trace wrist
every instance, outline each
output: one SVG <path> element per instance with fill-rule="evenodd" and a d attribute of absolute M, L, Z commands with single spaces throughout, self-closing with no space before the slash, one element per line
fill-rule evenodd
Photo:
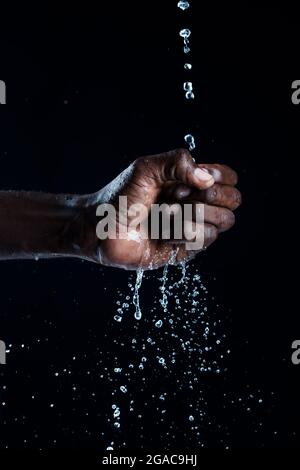
<path fill-rule="evenodd" d="M 74 212 L 66 225 L 64 236 L 64 242 L 68 248 L 67 249 L 71 252 L 70 255 L 98 263 L 100 262 L 99 252 L 100 248 L 100 241 L 97 237 L 96 232 L 97 220 L 96 211 L 97 207 L 101 202 L 101 192 L 93 194 L 76 196 L 72 199 L 71 204 L 74 208 Z"/>

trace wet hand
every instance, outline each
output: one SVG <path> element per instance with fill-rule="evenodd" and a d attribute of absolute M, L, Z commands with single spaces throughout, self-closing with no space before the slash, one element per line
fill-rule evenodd
<path fill-rule="evenodd" d="M 237 175 L 232 169 L 224 165 L 214 164 L 196 164 L 187 150 L 180 149 L 157 155 L 139 158 L 134 162 L 114 180 L 99 192 L 92 195 L 88 198 L 88 206 L 90 213 L 95 213 L 99 204 L 111 204 L 116 208 L 117 222 L 117 234 L 122 230 L 128 235 L 123 239 L 118 238 L 101 240 L 97 239 L 95 225 L 93 224 L 93 235 L 89 235 L 93 248 L 89 257 L 101 264 L 129 269 L 136 269 L 140 267 L 146 269 L 157 268 L 166 264 L 170 259 L 173 253 L 175 263 L 194 258 L 201 251 L 213 243 L 221 232 L 226 231 L 234 225 L 235 219 L 233 212 L 241 203 L 241 194 L 235 187 L 237 180 Z M 128 207 L 138 204 L 146 208 L 145 218 L 150 215 L 152 204 L 164 204 L 168 206 L 188 204 L 193 205 L 193 216 L 189 228 L 185 227 L 182 239 L 151 239 L 150 235 L 145 240 L 136 233 L 134 237 L 127 227 L 121 227 L 122 223 L 118 202 L 120 196 L 126 196 Z M 187 249 L 187 242 L 197 230 L 202 231 L 204 243 L 200 249 L 193 250 Z M 204 222 L 200 226 L 197 222 L 197 211 L 202 204 L 204 212 Z"/>

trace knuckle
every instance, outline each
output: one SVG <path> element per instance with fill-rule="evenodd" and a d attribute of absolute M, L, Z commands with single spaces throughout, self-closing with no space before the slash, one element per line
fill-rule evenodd
<path fill-rule="evenodd" d="M 189 151 L 183 148 L 179 148 L 175 150 L 176 158 L 176 162 L 179 163 L 183 164 L 188 162 L 192 159 L 191 155 Z"/>
<path fill-rule="evenodd" d="M 206 192 L 206 199 L 208 203 L 212 203 L 216 201 L 218 198 L 218 187 L 215 185 L 213 185 L 213 186 L 207 189 Z"/>
<path fill-rule="evenodd" d="M 156 167 L 156 162 L 154 158 L 155 157 L 139 157 L 132 163 L 130 167 L 131 169 L 131 176 L 134 176 L 138 178 L 143 177 L 149 176 L 155 173 Z"/>
<path fill-rule="evenodd" d="M 145 165 L 145 159 L 144 157 L 140 157 L 136 159 L 132 164 L 133 168 L 135 169 L 139 169 L 143 166 Z"/>

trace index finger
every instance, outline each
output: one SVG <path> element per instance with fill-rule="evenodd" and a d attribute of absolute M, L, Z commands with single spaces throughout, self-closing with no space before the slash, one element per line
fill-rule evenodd
<path fill-rule="evenodd" d="M 213 177 L 215 182 L 217 183 L 229 185 L 234 186 L 236 185 L 238 181 L 238 177 L 236 172 L 233 169 L 226 165 L 218 164 L 208 164 L 202 163 L 198 165 L 199 167 L 207 169 L 209 172 Z"/>

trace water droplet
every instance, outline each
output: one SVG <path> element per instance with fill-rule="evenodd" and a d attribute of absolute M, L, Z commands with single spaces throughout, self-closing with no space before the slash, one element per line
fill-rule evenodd
<path fill-rule="evenodd" d="M 191 91 L 193 90 L 193 86 L 192 82 L 184 82 L 183 87 L 184 90 L 187 91 Z"/>
<path fill-rule="evenodd" d="M 195 141 L 194 137 L 190 134 L 187 134 L 184 138 L 185 142 L 189 145 L 189 150 L 191 151 L 195 149 Z"/>
<path fill-rule="evenodd" d="M 184 11 L 185 10 L 189 8 L 190 6 L 189 2 L 187 1 L 181 0 L 177 3 L 177 7 Z"/>
<path fill-rule="evenodd" d="M 184 65 L 184 69 L 187 70 L 191 70 L 192 68 L 192 64 L 188 63 L 185 63 Z"/>
<path fill-rule="evenodd" d="M 195 98 L 194 93 L 191 91 L 187 91 L 185 95 L 186 99 L 190 100 Z"/>
<path fill-rule="evenodd" d="M 185 39 L 189 38 L 191 34 L 191 31 L 190 30 L 185 28 L 186 29 L 182 29 L 179 34 L 181 34 L 179 35 Z"/>
<path fill-rule="evenodd" d="M 157 328 L 161 328 L 162 324 L 163 324 L 162 320 L 158 320 L 155 324 L 155 325 Z"/>

